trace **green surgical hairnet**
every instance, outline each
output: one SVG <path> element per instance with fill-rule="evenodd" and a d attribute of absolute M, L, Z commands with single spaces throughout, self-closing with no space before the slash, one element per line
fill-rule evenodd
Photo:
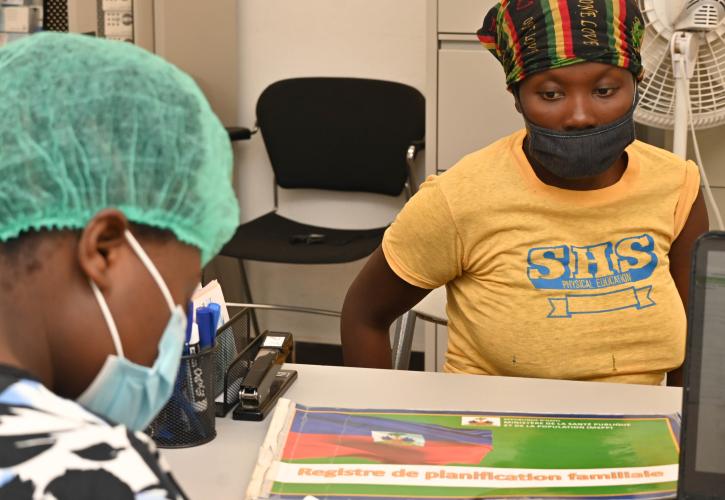
<path fill-rule="evenodd" d="M 41 33 L 0 48 L 0 243 L 14 238 L 24 231 L 34 229 L 82 229 L 100 209 L 118 208 L 133 222 L 171 231 L 179 240 L 201 250 L 202 265 L 207 263 L 233 234 L 238 223 L 239 207 L 231 186 L 232 149 L 227 134 L 193 79 L 161 58 L 130 44 L 71 34 Z"/>

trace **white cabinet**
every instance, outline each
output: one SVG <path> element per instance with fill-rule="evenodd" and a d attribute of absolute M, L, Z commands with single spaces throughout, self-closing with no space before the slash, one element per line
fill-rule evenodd
<path fill-rule="evenodd" d="M 477 150 L 522 127 L 523 123 L 519 115 L 515 110 L 513 96 L 506 90 L 504 73 L 498 61 L 484 49 L 478 41 L 451 39 L 452 35 L 440 35 L 438 55 L 438 89 L 437 96 L 438 104 L 437 137 L 438 143 L 437 170 L 448 169 L 464 155 Z"/>
<path fill-rule="evenodd" d="M 438 17 L 437 28 L 437 33 L 456 33 L 469 34 L 474 33 L 481 27 L 483 19 L 490 8 L 498 2 L 498 0 L 437 0 Z"/>
<path fill-rule="evenodd" d="M 430 102 L 427 138 L 428 156 L 427 173 L 431 174 L 449 168 L 463 156 L 479 149 L 523 126 L 523 121 L 515 110 L 513 97 L 506 89 L 503 69 L 496 59 L 483 48 L 475 35 L 486 13 L 495 4 L 496 0 L 429 0 L 429 16 L 428 29 L 429 45 L 428 98 Z"/>
<path fill-rule="evenodd" d="M 523 121 L 515 109 L 513 97 L 506 89 L 504 72 L 499 62 L 481 46 L 476 34 L 487 12 L 498 0 L 427 0 L 428 17 L 427 26 L 427 75 L 426 174 L 433 174 L 446 170 L 467 154 L 477 150 L 523 127 Z M 425 336 L 426 370 L 438 370 L 442 368 L 447 338 L 446 329 L 427 324 Z"/>

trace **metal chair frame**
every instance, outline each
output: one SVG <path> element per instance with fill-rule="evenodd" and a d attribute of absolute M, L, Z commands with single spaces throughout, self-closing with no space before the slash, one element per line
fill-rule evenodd
<path fill-rule="evenodd" d="M 404 314 L 396 321 L 392 346 L 392 368 L 396 370 L 407 370 L 409 367 L 412 348 L 412 344 L 416 321 L 419 318 L 437 325 L 443 326 L 447 326 L 448 320 L 430 314 L 421 308 L 419 303 Z"/>

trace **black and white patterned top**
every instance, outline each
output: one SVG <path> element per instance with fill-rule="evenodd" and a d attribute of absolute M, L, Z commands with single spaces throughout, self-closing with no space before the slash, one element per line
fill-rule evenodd
<path fill-rule="evenodd" d="M 130 431 L 122 425 L 115 425 L 89 412 L 75 402 L 55 395 L 27 373 L 0 364 L 0 499 L 97 499 L 110 500 L 133 499 L 141 500 L 180 499 L 186 498 L 161 460 L 153 442 L 144 434 Z"/>

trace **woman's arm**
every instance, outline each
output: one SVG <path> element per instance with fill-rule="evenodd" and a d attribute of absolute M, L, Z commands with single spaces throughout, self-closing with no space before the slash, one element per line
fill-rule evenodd
<path fill-rule="evenodd" d="M 681 232 L 671 246 L 669 254 L 670 271 L 686 311 L 687 311 L 692 258 L 695 240 L 709 228 L 708 216 L 707 211 L 701 191 L 700 190 L 694 202 L 687 220 Z M 682 366 L 668 373 L 668 385 L 682 386 L 683 380 Z"/>
<path fill-rule="evenodd" d="M 431 290 L 420 288 L 407 283 L 395 274 L 388 264 L 380 246 L 370 257 L 367 263 L 351 285 L 347 293 L 342 310 L 341 331 L 344 362 L 346 366 L 352 366 L 378 368 L 392 368 L 389 330 L 390 326 L 395 320 L 425 297 Z"/>

